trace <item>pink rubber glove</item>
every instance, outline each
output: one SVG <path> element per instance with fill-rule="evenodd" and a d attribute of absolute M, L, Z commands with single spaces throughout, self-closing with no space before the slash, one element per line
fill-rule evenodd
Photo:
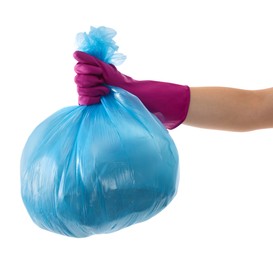
<path fill-rule="evenodd" d="M 119 87 L 137 96 L 151 113 L 155 114 L 162 123 L 169 129 L 173 129 L 182 123 L 186 118 L 188 111 L 190 99 L 190 91 L 189 86 L 155 81 L 137 81 L 119 72 L 114 65 L 108 64 L 90 55 L 80 51 L 75 51 L 74 57 L 78 62 L 75 67 L 75 71 L 77 74 L 75 78 L 79 95 L 79 105 L 88 105 L 100 102 L 100 97 L 109 93 L 109 89 L 103 84 Z"/>

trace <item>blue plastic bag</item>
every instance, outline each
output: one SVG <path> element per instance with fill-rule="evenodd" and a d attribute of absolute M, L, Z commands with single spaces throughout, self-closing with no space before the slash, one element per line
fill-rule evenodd
<path fill-rule="evenodd" d="M 31 134 L 23 150 L 21 161 L 21 192 L 23 201 L 33 221 L 41 228 L 64 235 L 76 237 L 84 237 L 96 234 L 113 232 L 139 222 L 145 221 L 158 213 L 167 206 L 174 197 L 177 191 L 179 175 L 178 170 L 178 154 L 175 145 L 168 132 L 164 127 L 144 106 L 137 97 L 117 87 L 110 87 L 111 91 L 109 95 L 103 97 L 100 104 L 88 106 L 78 106 L 68 107 L 56 112 L 40 124 Z M 109 63 L 116 50 L 109 55 L 109 46 L 116 45 L 113 41 L 105 39 L 101 32 L 109 36 L 108 32 L 113 30 L 103 27 L 91 28 L 99 41 L 92 42 L 92 46 L 106 44 L 104 48 L 108 48 L 100 58 L 104 60 L 106 53 Z M 96 56 L 96 51 L 100 48 L 95 48 L 91 54 Z M 116 55 L 118 61 L 120 56 Z"/>

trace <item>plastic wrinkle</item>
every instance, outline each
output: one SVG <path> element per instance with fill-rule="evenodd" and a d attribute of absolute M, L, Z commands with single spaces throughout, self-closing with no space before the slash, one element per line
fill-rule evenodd
<path fill-rule="evenodd" d="M 113 38 L 116 34 L 116 31 L 110 28 L 104 27 L 103 26 L 97 28 L 91 27 L 89 33 L 83 32 L 77 34 L 76 41 L 77 49 L 81 51 L 85 52 L 107 63 L 112 64 L 117 66 L 121 64 L 126 60 L 126 56 L 122 54 L 117 52 L 119 48 Z"/>

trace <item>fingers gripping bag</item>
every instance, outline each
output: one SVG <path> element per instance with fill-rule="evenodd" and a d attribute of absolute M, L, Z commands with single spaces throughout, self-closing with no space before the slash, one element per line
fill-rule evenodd
<path fill-rule="evenodd" d="M 170 203 L 177 192 L 179 177 L 178 153 L 175 145 L 168 132 L 155 116 L 148 111 L 137 97 L 116 86 L 106 86 L 110 88 L 110 94 L 102 97 L 100 103 L 86 106 L 73 106 L 64 108 L 51 115 L 36 127 L 29 137 L 22 152 L 21 163 L 21 193 L 24 204 L 32 220 L 41 228 L 60 234 L 73 237 L 87 237 L 95 234 L 110 233 L 140 222 L 146 221 L 158 213 Z M 116 52 L 118 47 L 113 39 L 116 33 L 113 29 L 102 27 L 96 28 L 92 27 L 89 33 L 79 33 L 78 38 L 79 49 L 86 52 L 107 63 L 116 64 L 124 60 L 124 56 Z"/>

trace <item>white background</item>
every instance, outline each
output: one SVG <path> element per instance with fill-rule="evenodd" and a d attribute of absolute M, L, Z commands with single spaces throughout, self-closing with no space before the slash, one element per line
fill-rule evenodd
<path fill-rule="evenodd" d="M 181 179 L 178 194 L 170 205 L 160 214 L 148 221 L 108 235 L 99 235 L 81 239 L 69 238 L 42 230 L 32 222 L 25 209 L 20 196 L 20 156 L 26 140 L 36 125 L 54 112 L 63 107 L 77 104 L 77 95 L 74 82 L 73 57 L 75 35 L 79 32 L 88 31 L 90 26 L 106 26 L 114 28 L 119 33 L 115 39 L 123 53 L 127 55 L 127 60 L 119 69 L 137 79 L 149 79 L 173 82 L 193 86 L 225 86 L 249 89 L 261 89 L 273 86 L 273 8 L 272 1 L 215 0 L 161 1 L 82 0 L 68 1 L 3 0 L 0 4 L 0 79 L 1 83 L 0 108 L 1 117 L 0 152 L 1 163 L 0 186 L 0 232 L 1 240 L 0 259 L 121 259 L 182 259 L 186 260 L 205 259 L 241 259 L 273 259 L 273 174 L 272 155 L 273 129 L 242 133 L 224 132 L 194 128 L 181 125 L 171 133 L 179 149 L 181 165 Z"/>

